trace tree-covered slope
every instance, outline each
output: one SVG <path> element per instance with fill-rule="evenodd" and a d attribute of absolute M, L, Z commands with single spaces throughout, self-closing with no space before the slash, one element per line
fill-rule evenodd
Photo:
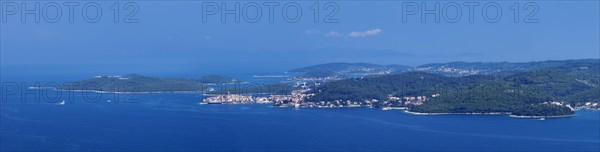
<path fill-rule="evenodd" d="M 382 65 L 366 63 L 325 63 L 327 64 L 322 64 L 290 70 L 290 72 L 297 72 L 302 73 L 300 77 L 355 77 L 359 75 L 380 75 L 384 74 L 397 73 L 414 69 L 408 66 L 398 65 Z"/>
<path fill-rule="evenodd" d="M 184 91 L 202 91 L 205 89 L 204 85 L 200 82 L 193 80 L 174 78 L 160 78 L 138 75 L 134 75 L 118 76 L 101 76 L 89 79 L 68 83 L 58 88 L 60 89 L 67 90 L 91 90 L 96 91 L 119 92 L 161 92 Z"/>
<path fill-rule="evenodd" d="M 598 63 L 582 63 L 564 64 L 559 66 L 509 75 L 474 75 L 459 77 L 449 77 L 438 74 L 419 72 L 410 72 L 401 74 L 357 79 L 349 79 L 326 83 L 313 91 L 316 95 L 307 100 L 313 102 L 342 100 L 361 101 L 374 99 L 382 101 L 391 96 L 401 97 L 410 96 L 430 96 L 436 94 L 441 95 L 430 99 L 422 105 L 409 107 L 411 111 L 434 113 L 471 113 L 504 112 L 523 115 L 542 115 L 546 116 L 571 114 L 573 113 L 569 108 L 544 104 L 544 102 L 561 101 L 576 105 L 585 102 L 600 102 L 600 94 L 598 90 Z"/>

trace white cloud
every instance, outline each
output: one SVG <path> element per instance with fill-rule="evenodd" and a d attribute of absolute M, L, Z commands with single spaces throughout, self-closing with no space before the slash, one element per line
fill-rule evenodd
<path fill-rule="evenodd" d="M 345 35 L 339 32 L 333 31 L 330 32 L 326 33 L 325 36 L 329 36 L 338 37 Z"/>
<path fill-rule="evenodd" d="M 353 31 L 349 34 L 348 35 L 352 37 L 361 37 L 372 36 L 380 34 L 382 31 L 381 29 L 377 28 L 375 29 L 373 29 L 365 31 Z"/>

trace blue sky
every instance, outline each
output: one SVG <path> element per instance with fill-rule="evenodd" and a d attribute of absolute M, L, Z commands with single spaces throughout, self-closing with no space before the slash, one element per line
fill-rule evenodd
<path fill-rule="evenodd" d="M 285 71 L 292 68 L 328 62 L 367 62 L 383 64 L 401 64 L 414 66 L 427 63 L 458 61 L 509 61 L 514 62 L 569 59 L 596 58 L 600 56 L 599 1 L 555 1 L 535 2 L 539 11 L 533 17 L 539 23 L 522 23 L 523 17 L 529 14 L 533 9 L 524 9 L 525 2 L 520 2 L 520 23 L 513 22 L 514 14 L 510 7 L 514 2 L 498 2 L 502 12 L 501 19 L 494 24 L 483 19 L 481 7 L 490 2 L 482 2 L 474 11 L 474 22 L 468 22 L 466 7 L 462 6 L 462 16 L 458 22 L 451 23 L 443 19 L 438 23 L 433 22 L 434 16 L 426 16 L 428 22 L 422 23 L 420 14 L 408 16 L 406 22 L 402 21 L 403 2 L 336 1 L 338 10 L 334 17 L 338 23 L 322 23 L 323 19 L 332 9 L 324 10 L 325 1 L 318 1 L 320 6 L 319 23 L 314 22 L 313 10 L 309 8 L 314 2 L 298 2 L 303 16 L 295 23 L 288 22 L 281 16 L 282 8 L 288 2 L 281 2 L 275 10 L 275 18 L 271 24 L 266 16 L 267 8 L 261 6 L 262 18 L 256 23 L 251 23 L 243 19 L 238 23 L 233 22 L 234 17 L 230 15 L 226 17 L 229 22 L 222 23 L 219 15 L 208 16 L 207 22 L 203 22 L 203 3 L 187 1 L 146 1 L 137 3 L 139 10 L 134 17 L 139 23 L 114 23 L 109 2 L 100 2 L 102 18 L 96 23 L 85 22 L 80 14 L 76 12 L 74 22 L 70 24 L 64 11 L 59 23 L 49 23 L 42 19 L 40 23 L 33 22 L 33 16 L 27 16 L 28 23 L 20 22 L 21 17 L 17 15 L 6 16 L 1 24 L 0 41 L 2 75 L 56 75 L 75 74 L 82 75 L 135 73 L 174 76 L 213 73 Z M 1 12 L 7 13 L 6 2 L 2 1 Z M 121 20 L 130 10 L 120 11 Z M 435 2 L 426 2 L 426 7 L 435 7 Z M 226 2 L 228 8 L 235 7 L 235 2 Z M 254 1 L 240 1 L 242 7 Z M 444 1 L 439 4 L 443 6 L 453 1 Z M 26 2 L 27 6 L 34 6 L 33 2 Z M 259 6 L 264 1 L 256 1 Z M 41 2 L 42 7 L 49 2 Z M 495 12 L 487 10 L 488 15 Z M 460 6 L 464 2 L 456 1 Z M 452 8 L 448 6 L 452 17 Z M 120 2 L 121 8 L 126 3 Z M 81 2 L 81 7 L 87 2 Z"/>

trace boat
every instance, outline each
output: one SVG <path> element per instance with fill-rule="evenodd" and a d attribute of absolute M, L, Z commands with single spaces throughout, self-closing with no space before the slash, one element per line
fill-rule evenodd
<path fill-rule="evenodd" d="M 541 118 L 538 120 L 545 120 L 545 118 Z"/>
<path fill-rule="evenodd" d="M 65 100 L 64 100 L 60 102 L 59 105 L 65 105 L 66 104 Z"/>

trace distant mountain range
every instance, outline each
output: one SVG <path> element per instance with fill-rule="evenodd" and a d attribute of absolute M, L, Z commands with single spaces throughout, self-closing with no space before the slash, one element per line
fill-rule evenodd
<path fill-rule="evenodd" d="M 497 62 L 458 62 L 427 64 L 415 67 L 400 65 L 382 65 L 366 63 L 328 63 L 290 70 L 290 72 L 300 73 L 300 78 L 313 78 L 336 77 L 342 79 L 349 78 L 374 77 L 384 75 L 397 74 L 416 71 L 439 74 L 446 76 L 492 75 L 508 75 L 544 69 L 551 69 L 578 76 L 577 80 L 590 85 L 597 85 L 599 81 L 597 75 L 599 72 L 600 59 L 583 59 L 581 60 L 547 61 L 537 62 L 519 63 Z M 61 86 L 60 89 L 67 90 L 89 90 L 113 92 L 147 92 L 180 91 L 201 91 L 206 89 L 205 84 L 217 84 L 238 82 L 235 78 L 217 75 L 210 75 L 194 79 L 168 78 L 161 78 L 132 74 L 123 76 L 98 76 L 94 78 L 73 82 L 73 84 L 84 84 L 86 85 Z M 133 83 L 136 87 L 131 87 Z"/>
<path fill-rule="evenodd" d="M 582 65 L 582 67 L 600 63 L 600 60 L 596 59 L 583 59 L 579 60 L 544 61 L 536 62 L 525 62 L 521 63 L 499 62 L 462 62 L 436 63 L 426 64 L 415 67 L 400 65 L 382 65 L 366 63 L 328 63 L 290 70 L 290 72 L 299 72 L 301 77 L 358 77 L 372 75 L 377 75 L 394 74 L 411 71 L 419 71 L 432 73 L 436 73 L 448 76 L 464 76 L 480 74 L 511 74 L 548 68 L 557 67 L 568 65 Z"/>
<path fill-rule="evenodd" d="M 291 70 L 288 72 L 297 72 L 302 73 L 299 77 L 353 77 L 369 75 L 382 75 L 386 74 L 399 73 L 409 71 L 414 69 L 413 67 L 401 65 L 382 65 L 366 63 L 325 63 L 327 64 L 322 64 L 301 68 Z"/>
<path fill-rule="evenodd" d="M 461 76 L 479 74 L 512 74 L 518 72 L 530 71 L 549 68 L 556 67 L 571 65 L 580 65 L 584 67 L 600 63 L 600 59 L 582 59 L 580 60 L 569 60 L 551 61 L 529 62 L 518 63 L 502 62 L 460 62 L 440 63 L 426 64 L 417 66 L 415 70 L 429 72 L 438 73 L 446 75 L 455 76 Z"/>

